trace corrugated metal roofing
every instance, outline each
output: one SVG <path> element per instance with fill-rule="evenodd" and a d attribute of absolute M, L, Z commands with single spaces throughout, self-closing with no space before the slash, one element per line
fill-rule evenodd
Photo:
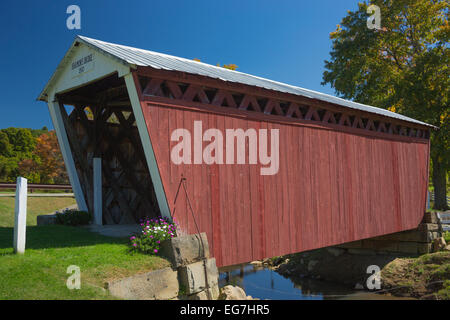
<path fill-rule="evenodd" d="M 147 66 L 152 68 L 184 72 L 208 77 L 236 83 L 240 83 L 248 85 L 306 97 L 328 102 L 349 108 L 359 110 L 414 123 L 430 127 L 434 127 L 433 126 L 417 120 L 383 109 L 362 104 L 314 91 L 271 80 L 236 71 L 223 68 L 192 60 L 160 53 L 106 42 L 78 35 L 77 39 L 89 46 L 92 46 L 117 58 L 126 63 L 138 66 Z"/>

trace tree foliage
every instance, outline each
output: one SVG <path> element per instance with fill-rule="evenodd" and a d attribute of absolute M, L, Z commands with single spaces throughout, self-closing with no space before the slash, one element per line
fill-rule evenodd
<path fill-rule="evenodd" d="M 67 176 L 62 155 L 60 151 L 55 131 L 51 131 L 43 134 L 36 139 L 36 146 L 32 154 L 32 157 L 27 159 L 22 160 L 19 164 L 19 173 L 23 176 L 40 183 L 67 183 Z"/>
<path fill-rule="evenodd" d="M 19 173 L 18 163 L 23 160 L 32 157 L 32 152 L 36 144 L 35 138 L 33 136 L 32 130 L 21 128 L 9 128 L 0 130 L 0 180 L 7 182 L 14 182 Z"/>
<path fill-rule="evenodd" d="M 226 64 L 221 67 L 231 70 L 237 70 L 238 66 L 234 64 Z"/>
<path fill-rule="evenodd" d="M 231 70 L 237 70 L 238 66 L 234 64 L 225 64 L 221 66 L 220 62 L 215 65 L 218 67 L 220 67 Z M 201 60 L 197 58 L 195 58 L 192 60 L 199 62 L 201 62 Z"/>
<path fill-rule="evenodd" d="M 22 128 L 9 128 L 0 130 L 0 181 L 5 182 L 14 182 L 19 174 L 29 179 L 31 183 L 67 183 L 68 180 L 63 161 L 59 148 L 55 132 L 50 131 L 45 127 L 37 130 Z"/>
<path fill-rule="evenodd" d="M 448 24 L 449 2 L 441 0 L 376 0 L 371 2 L 381 8 L 381 29 L 376 30 L 367 28 L 367 10 L 369 3 L 359 3 L 356 12 L 349 11 L 335 31 L 330 34 L 332 42 L 331 60 L 325 62 L 326 70 L 323 75 L 323 84 L 329 83 L 341 97 L 391 110 L 436 126 L 440 129 L 431 133 L 431 154 L 433 171 L 432 178 L 436 196 L 435 207 L 444 210 L 447 206 L 445 199 L 447 178 L 450 164 L 449 131 L 450 120 L 449 103 L 450 74 L 449 70 L 450 56 L 448 45 L 450 29 Z"/>

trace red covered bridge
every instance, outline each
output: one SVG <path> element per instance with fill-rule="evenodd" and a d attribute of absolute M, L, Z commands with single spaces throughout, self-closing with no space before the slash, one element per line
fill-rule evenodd
<path fill-rule="evenodd" d="M 415 228 L 421 220 L 425 211 L 429 161 L 429 135 L 430 125 L 389 111 L 348 101 L 316 92 L 191 60 L 81 37 L 76 39 L 39 97 L 48 104 L 79 208 L 94 212 L 96 224 L 122 224 L 135 223 L 145 216 L 174 216 L 185 233 L 197 233 L 196 222 L 200 231 L 206 233 L 219 267 L 354 241 Z M 178 192 L 183 177 L 187 191 Z M 192 205 L 195 221 L 190 210 Z"/>

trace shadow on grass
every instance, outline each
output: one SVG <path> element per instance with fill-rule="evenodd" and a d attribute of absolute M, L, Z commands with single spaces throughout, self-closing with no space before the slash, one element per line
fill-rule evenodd
<path fill-rule="evenodd" d="M 72 247 L 87 246 L 99 244 L 124 244 L 128 242 L 128 238 L 116 238 L 104 236 L 89 231 L 83 227 L 76 227 L 57 225 L 50 225 L 46 226 L 28 226 L 26 236 L 26 249 L 38 249 L 57 248 Z M 14 233 L 12 227 L 0 227 L 0 249 L 13 248 L 13 241 Z"/>

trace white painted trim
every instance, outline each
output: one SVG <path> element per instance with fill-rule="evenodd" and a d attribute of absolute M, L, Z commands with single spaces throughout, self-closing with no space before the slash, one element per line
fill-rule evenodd
<path fill-rule="evenodd" d="M 66 168 L 69 178 L 76 200 L 79 210 L 88 211 L 85 199 L 82 191 L 81 186 L 75 166 L 67 136 L 59 107 L 59 104 L 52 95 L 48 103 L 48 105 L 52 121 L 55 129 L 59 144 L 63 157 Z"/>
<path fill-rule="evenodd" d="M 97 157 L 93 158 L 93 182 L 94 204 L 94 224 L 99 225 L 103 225 L 102 216 L 102 159 Z"/>
<path fill-rule="evenodd" d="M 70 48 L 67 52 L 50 79 L 39 96 L 38 100 L 49 102 L 52 94 L 66 92 L 81 87 L 117 72 L 120 77 L 130 72 L 130 64 L 106 52 L 78 37 L 76 37 Z M 94 55 L 92 68 L 89 72 L 85 72 L 77 76 L 73 76 L 71 66 L 73 62 L 91 53 Z"/>
<path fill-rule="evenodd" d="M 152 145 L 146 123 L 144 117 L 134 81 L 132 73 L 130 73 L 124 76 L 130 100 L 141 140 L 149 169 L 156 196 L 162 217 L 170 218 L 171 216 L 160 174 Z"/>
<path fill-rule="evenodd" d="M 18 176 L 16 184 L 15 210 L 14 240 L 13 243 L 14 252 L 21 254 L 25 253 L 26 235 L 26 229 L 27 207 L 27 179 Z"/>

